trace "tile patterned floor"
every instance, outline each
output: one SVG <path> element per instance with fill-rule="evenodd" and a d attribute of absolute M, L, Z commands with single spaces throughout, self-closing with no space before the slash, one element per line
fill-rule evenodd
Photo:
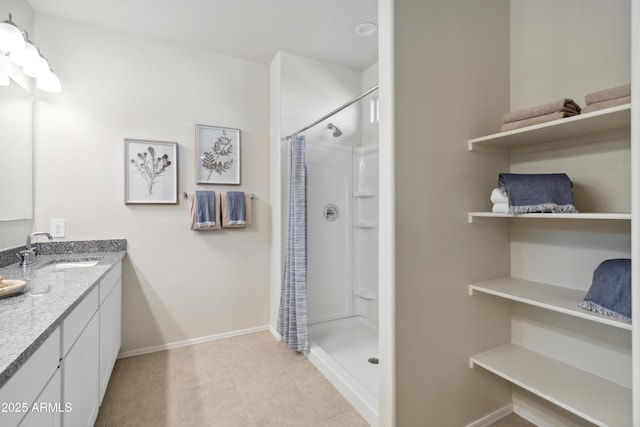
<path fill-rule="evenodd" d="M 222 426 L 333 427 L 365 427 L 369 425 L 306 358 L 274 340 L 269 332 L 261 332 L 192 346 L 117 360 L 95 427 L 151 426 L 156 427 Z"/>

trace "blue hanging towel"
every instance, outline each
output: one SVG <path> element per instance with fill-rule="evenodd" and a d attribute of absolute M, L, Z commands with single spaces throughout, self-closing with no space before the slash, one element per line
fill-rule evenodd
<path fill-rule="evenodd" d="M 216 227 L 217 213 L 215 192 L 211 191 L 196 191 L 196 222 L 198 228 Z"/>
<path fill-rule="evenodd" d="M 246 224 L 245 215 L 245 192 L 232 191 L 227 193 L 227 199 L 229 220 L 229 224 L 233 225 L 237 225 Z"/>

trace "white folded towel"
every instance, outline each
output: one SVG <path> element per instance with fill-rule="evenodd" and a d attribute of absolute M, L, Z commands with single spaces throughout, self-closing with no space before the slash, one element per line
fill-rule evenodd
<path fill-rule="evenodd" d="M 492 208 L 492 212 L 495 213 L 507 213 L 508 211 L 509 206 L 508 203 L 494 203 Z"/>
<path fill-rule="evenodd" d="M 499 188 L 496 188 L 492 190 L 491 194 L 490 199 L 492 203 L 508 203 L 508 199 L 507 195 L 503 190 Z"/>

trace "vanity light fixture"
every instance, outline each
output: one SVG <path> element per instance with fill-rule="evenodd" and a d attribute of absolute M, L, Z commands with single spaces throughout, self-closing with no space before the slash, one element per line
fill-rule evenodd
<path fill-rule="evenodd" d="M 0 23 L 0 51 L 5 54 L 8 54 L 25 49 L 25 41 L 22 32 L 12 20 L 12 15 L 9 13 L 9 19 Z"/>
<path fill-rule="evenodd" d="M 30 41 L 28 37 L 28 33 L 24 32 L 25 45 L 25 49 L 19 50 L 10 54 L 9 58 L 11 62 L 19 66 L 24 67 L 37 62 L 40 61 L 40 56 L 39 49 Z"/>
<path fill-rule="evenodd" d="M 52 69 L 49 69 L 49 72 L 44 75 L 37 78 L 36 83 L 37 88 L 43 91 L 54 93 L 58 93 L 62 91 L 61 84 L 59 79 Z"/>
<path fill-rule="evenodd" d="M 14 64 L 23 68 L 23 73 L 28 76 L 36 79 L 36 87 L 42 91 L 51 92 L 61 92 L 61 87 L 60 80 L 51 68 L 49 62 L 41 53 L 37 45 L 30 40 L 27 33 L 21 30 L 12 20 L 12 15 L 9 13 L 9 19 L 0 23 L 0 53 L 8 57 Z M 0 75 L 0 82 L 3 80 Z"/>

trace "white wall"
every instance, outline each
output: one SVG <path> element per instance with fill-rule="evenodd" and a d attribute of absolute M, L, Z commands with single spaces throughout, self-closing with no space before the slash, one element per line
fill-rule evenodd
<path fill-rule="evenodd" d="M 123 352 L 222 333 L 268 325 L 270 224 L 269 153 L 269 79 L 268 66 L 204 51 L 106 31 L 37 14 L 36 25 L 41 46 L 55 65 L 63 86 L 62 94 L 42 94 L 38 102 L 36 176 L 36 230 L 49 230 L 49 218 L 67 218 L 67 240 L 127 238 L 128 252 L 123 271 Z M 200 186 L 199 189 L 240 190 L 255 193 L 252 225 L 248 229 L 210 232 L 194 232 L 187 228 L 186 201 L 179 197 L 179 205 L 144 206 L 124 204 L 124 137 L 175 142 L 179 144 L 179 192 L 195 190 L 195 123 L 241 129 L 242 169 L 240 186 Z"/>
<path fill-rule="evenodd" d="M 394 0 L 394 89 L 395 223 L 395 329 L 396 409 L 395 426 L 437 425 L 445 427 L 466 425 L 512 402 L 510 386 L 483 371 L 468 369 L 469 356 L 509 341 L 509 305 L 494 299 L 469 297 L 466 286 L 474 281 L 509 274 L 508 224 L 495 223 L 478 225 L 467 223 L 467 213 L 484 206 L 497 177 L 493 172 L 507 166 L 506 157 L 467 151 L 467 139 L 493 132 L 509 102 L 509 1 L 473 2 L 462 0 L 432 0 L 426 1 Z M 384 136 L 381 140 L 380 156 L 383 161 L 389 144 Z M 381 324 L 386 321 L 387 307 L 381 310 Z M 382 182 L 387 171 L 384 162 L 380 172 Z M 383 297 L 389 293 L 385 283 L 381 282 Z M 379 245 L 385 246 L 386 229 Z M 380 221 L 389 216 L 383 208 Z M 386 122 L 383 135 L 387 135 Z"/>
<path fill-rule="evenodd" d="M 612 1 L 600 0 L 565 0 L 560 2 L 552 0 L 531 1 L 511 1 L 510 8 L 511 22 L 510 33 L 511 45 L 510 50 L 511 110 L 526 108 L 566 97 L 574 99 L 579 105 L 584 106 L 584 95 L 590 92 L 630 82 L 630 37 L 620 38 L 620 34 L 630 34 L 629 0 Z"/>

